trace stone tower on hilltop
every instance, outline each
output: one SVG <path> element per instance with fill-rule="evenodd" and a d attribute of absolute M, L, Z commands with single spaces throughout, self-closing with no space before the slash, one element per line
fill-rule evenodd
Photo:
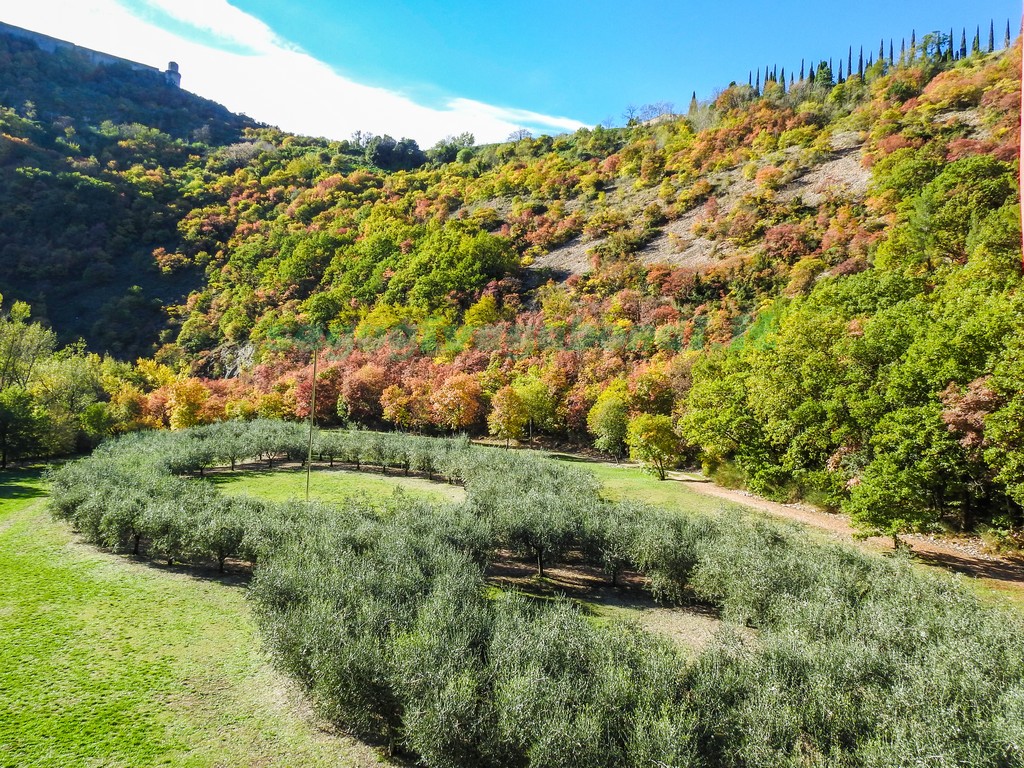
<path fill-rule="evenodd" d="M 178 64 L 173 61 L 169 62 L 167 70 L 164 74 L 167 82 L 174 87 L 180 87 L 181 76 L 179 72 Z"/>

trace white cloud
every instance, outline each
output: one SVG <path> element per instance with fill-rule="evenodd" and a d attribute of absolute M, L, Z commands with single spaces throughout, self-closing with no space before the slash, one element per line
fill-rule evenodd
<path fill-rule="evenodd" d="M 348 137 L 357 130 L 415 138 L 425 148 L 446 135 L 469 131 L 481 142 L 499 141 L 521 126 L 540 132 L 557 133 L 576 130 L 583 124 L 568 117 L 549 116 L 521 109 L 506 108 L 464 98 L 451 98 L 443 108 L 427 107 L 393 91 L 361 84 L 338 74 L 332 68 L 279 37 L 266 24 L 221 0 L 142 0 L 155 14 L 135 13 L 115 0 L 35 0 L 3 10 L 0 20 L 112 54 L 162 67 L 171 59 L 179 63 L 184 88 L 257 119 L 293 132 L 339 139 Z M 200 32 L 195 39 L 213 37 L 222 42 L 221 47 L 202 44 L 161 27 L 142 16 L 164 14 Z"/>

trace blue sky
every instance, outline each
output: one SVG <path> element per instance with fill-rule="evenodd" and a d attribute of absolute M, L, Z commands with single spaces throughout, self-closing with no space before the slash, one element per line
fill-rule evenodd
<path fill-rule="evenodd" d="M 937 30 L 981 29 L 986 44 L 989 19 L 995 19 L 997 47 L 1002 44 L 1007 17 L 1016 36 L 1022 6 L 1015 0 L 888 0 L 863 0 L 855 5 L 789 1 L 710 3 L 603 0 L 502 3 L 459 0 L 378 0 L 374 2 L 239 0 L 36 0 L 0 11 L 2 20 L 123 56 L 160 65 L 173 58 L 181 64 L 184 87 L 287 130 L 344 139 L 356 129 L 414 137 L 427 147 L 442 136 L 469 130 L 481 141 L 500 140 L 517 126 L 554 134 L 609 119 L 619 122 L 625 105 L 667 101 L 684 110 L 693 90 L 704 100 L 733 80 L 745 81 L 750 70 L 776 64 L 790 71 L 804 58 L 844 58 L 848 45 L 877 53 L 880 38 L 894 39 L 897 51 L 902 37 Z"/>
<path fill-rule="evenodd" d="M 306 1 L 297 8 L 272 0 L 237 0 L 238 7 L 266 21 L 275 30 L 356 79 L 392 88 L 403 88 L 428 103 L 450 93 L 550 113 L 567 114 L 593 126 L 608 116 L 618 118 L 626 104 L 665 101 L 687 104 L 694 89 L 702 99 L 734 80 L 745 80 L 749 71 L 766 65 L 799 66 L 800 57 L 837 57 L 852 45 L 877 50 L 880 37 L 893 38 L 898 51 L 900 37 L 955 26 L 958 41 L 962 27 L 983 24 L 986 43 L 989 19 L 996 19 L 998 45 L 1002 43 L 1007 18 L 1014 18 L 1013 33 L 1019 25 L 1020 3 L 1003 0 L 866 0 L 855 4 L 777 0 L 773 2 L 667 2 L 663 0 L 602 0 L 508 3 L 437 0 L 356 2 Z"/>

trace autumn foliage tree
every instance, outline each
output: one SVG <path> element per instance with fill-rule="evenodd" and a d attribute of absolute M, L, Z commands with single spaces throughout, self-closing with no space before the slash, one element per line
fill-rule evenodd
<path fill-rule="evenodd" d="M 435 420 L 438 426 L 454 431 L 467 429 L 476 423 L 483 414 L 483 394 L 479 383 L 474 376 L 464 373 L 458 373 L 448 378 L 436 389 L 431 398 L 431 405 Z"/>

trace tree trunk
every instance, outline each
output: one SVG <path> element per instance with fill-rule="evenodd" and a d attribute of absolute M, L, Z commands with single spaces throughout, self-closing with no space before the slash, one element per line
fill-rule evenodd
<path fill-rule="evenodd" d="M 537 560 L 538 574 L 540 578 L 544 578 L 543 552 L 538 550 L 537 556 Z"/>

